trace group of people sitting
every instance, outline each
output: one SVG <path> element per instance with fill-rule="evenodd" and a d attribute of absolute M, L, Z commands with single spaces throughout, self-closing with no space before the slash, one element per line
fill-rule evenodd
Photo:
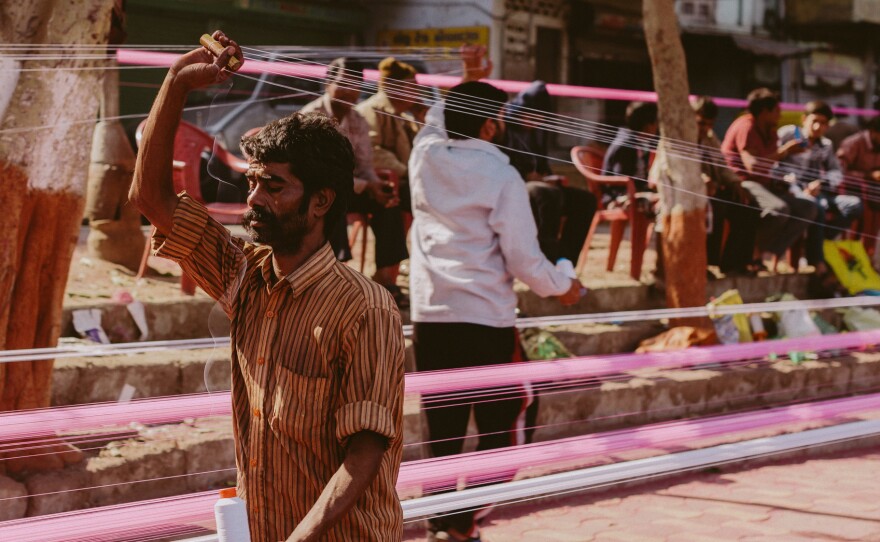
<path fill-rule="evenodd" d="M 721 140 L 713 131 L 719 108 L 709 96 L 702 96 L 692 101 L 698 132 L 697 152 L 677 150 L 699 160 L 708 198 L 707 261 L 726 275 L 752 275 L 761 270 L 776 270 L 780 257 L 805 236 L 805 256 L 807 263 L 821 272 L 826 270 L 823 254 L 823 240 L 836 238 L 849 229 L 863 215 L 863 201 L 867 201 L 872 209 L 878 207 L 871 196 L 872 182 L 880 178 L 876 160 L 880 154 L 880 118 L 871 119 L 864 131 L 853 133 L 836 147 L 826 135 L 834 118 L 833 110 L 823 101 L 810 101 L 804 108 L 800 125 L 779 126 L 781 111 L 778 95 L 763 87 L 748 95 L 748 112 L 735 120 Z M 635 203 L 640 211 L 653 216 L 658 200 L 655 193 L 660 164 L 652 164 L 653 147 L 658 131 L 656 104 L 636 102 L 627 107 L 626 127 L 621 128 L 605 155 L 603 169 L 608 173 L 633 178 L 638 191 Z M 609 206 L 630 204 L 617 187 L 605 191 L 603 205 Z"/>
<path fill-rule="evenodd" d="M 726 275 L 753 275 L 762 270 L 775 271 L 782 256 L 805 236 L 804 255 L 809 265 L 823 271 L 823 240 L 839 236 L 863 215 L 863 200 L 874 207 L 870 183 L 880 180 L 880 118 L 871 119 L 864 131 L 853 133 L 836 146 L 825 135 L 835 117 L 829 105 L 814 100 L 805 105 L 801 124 L 778 127 L 781 113 L 779 96 L 767 89 L 757 89 L 748 96 L 748 112 L 735 120 L 721 140 L 713 130 L 719 108 L 709 96 L 698 97 L 692 103 L 699 135 L 697 151 L 709 200 L 707 249 L 708 263 Z M 412 213 L 410 160 L 417 135 L 425 122 L 426 109 L 420 100 L 415 68 L 391 57 L 380 62 L 378 93 L 358 104 L 363 72 L 359 63 L 342 58 L 330 63 L 325 94 L 301 109 L 333 117 L 354 146 L 356 159 L 356 194 L 350 210 L 370 214 L 375 240 L 376 281 L 391 291 L 400 307 L 410 303 L 397 284 L 399 263 L 408 258 L 406 225 Z M 631 204 L 623 187 L 603 187 L 599 202 L 592 191 L 569 185 L 551 169 L 548 153 L 549 131 L 541 127 L 541 113 L 552 113 L 551 98 L 544 83 L 537 80 L 507 103 L 498 117 L 504 125 L 495 142 L 525 183 L 542 253 L 553 263 L 562 258 L 577 262 L 596 209 Z M 658 131 L 657 106 L 653 103 L 634 102 L 627 108 L 625 122 L 604 154 L 603 173 L 629 177 L 635 181 L 637 210 L 652 219 L 657 212 L 656 165 L 652 166 Z M 345 227 L 338 228 L 331 244 L 342 261 L 351 258 Z M 376 169 L 391 170 L 399 182 L 379 179 Z"/>

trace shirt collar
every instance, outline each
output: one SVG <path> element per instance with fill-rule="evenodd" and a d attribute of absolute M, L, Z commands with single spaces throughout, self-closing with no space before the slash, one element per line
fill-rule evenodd
<path fill-rule="evenodd" d="M 393 106 L 384 90 L 379 90 L 376 94 L 374 99 L 373 108 L 381 110 L 387 112 L 394 113 L 395 111 Z"/>
<path fill-rule="evenodd" d="M 492 155 L 505 164 L 509 164 L 510 160 L 509 156 L 500 150 L 495 144 L 476 138 L 454 139 L 451 138 L 447 140 L 447 145 L 450 147 L 470 149 L 486 152 Z"/>
<path fill-rule="evenodd" d="M 294 271 L 283 278 L 289 285 L 296 298 L 319 279 L 328 273 L 337 261 L 334 253 L 329 243 L 325 243 L 321 248 Z M 271 253 L 264 260 L 261 267 L 262 275 L 267 285 L 272 284 L 272 257 Z"/>

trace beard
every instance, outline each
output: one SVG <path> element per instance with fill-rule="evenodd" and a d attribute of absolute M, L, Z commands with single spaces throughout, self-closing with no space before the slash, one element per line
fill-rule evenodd
<path fill-rule="evenodd" d="M 284 215 L 278 216 L 264 208 L 256 207 L 247 211 L 242 217 L 242 225 L 256 244 L 269 245 L 276 253 L 294 253 L 302 246 L 302 242 L 309 229 L 306 213 L 297 211 Z M 251 222 L 259 222 L 259 226 L 253 226 Z"/>

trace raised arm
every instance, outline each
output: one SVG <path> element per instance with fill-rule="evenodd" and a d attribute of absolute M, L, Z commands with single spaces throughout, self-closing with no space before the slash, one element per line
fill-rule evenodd
<path fill-rule="evenodd" d="M 192 90 L 227 80 L 232 74 L 226 66 L 230 56 L 235 55 L 240 61 L 243 55 L 237 44 L 218 30 L 212 36 L 226 48 L 217 58 L 203 46 L 181 56 L 172 66 L 165 79 L 148 117 L 143 133 L 129 196 L 130 200 L 163 235 L 170 235 L 172 227 L 172 218 L 178 202 L 172 182 L 172 172 L 174 140 L 188 93 Z"/>

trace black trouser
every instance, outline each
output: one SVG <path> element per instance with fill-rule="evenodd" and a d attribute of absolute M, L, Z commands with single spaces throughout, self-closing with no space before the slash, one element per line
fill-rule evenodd
<path fill-rule="evenodd" d="M 377 269 L 394 265 L 408 258 L 408 252 L 406 246 L 406 236 L 400 207 L 386 208 L 380 205 L 367 194 L 357 194 L 352 200 L 347 211 L 357 213 L 367 213 L 371 215 L 370 225 L 375 237 L 375 261 Z M 329 240 L 334 251 L 340 261 L 346 261 L 351 259 L 351 254 L 347 236 L 346 217 L 342 217 L 342 224 L 334 231 Z"/>
<path fill-rule="evenodd" d="M 461 399 L 440 399 L 428 394 L 422 397 L 423 407 L 427 419 L 429 445 L 433 457 L 440 457 L 461 453 L 472 408 L 479 435 L 477 451 L 500 448 L 517 444 L 516 424 L 525 407 L 525 393 L 520 390 L 501 395 L 487 396 L 488 389 L 473 392 L 477 397 L 466 403 Z M 429 371 L 508 363 L 513 360 L 516 346 L 515 328 L 499 328 L 467 323 L 418 323 L 414 323 L 413 342 L 417 371 Z M 474 523 L 474 512 L 464 512 L 430 520 L 431 531 L 455 529 L 462 533 L 470 532 Z M 442 488 L 425 488 L 426 491 L 436 491 Z"/>
<path fill-rule="evenodd" d="M 741 205 L 739 199 L 730 188 L 720 188 L 711 202 L 713 217 L 713 223 L 712 232 L 707 235 L 707 260 L 709 265 L 717 265 L 723 273 L 734 271 L 745 271 L 752 261 L 760 215 L 760 211 L 753 200 Z M 728 237 L 725 243 L 723 237 L 725 220 L 729 223 Z"/>
<path fill-rule="evenodd" d="M 804 233 L 815 218 L 818 211 L 818 205 L 811 198 L 790 194 L 788 185 L 776 185 L 769 187 L 753 181 L 742 181 L 741 186 L 749 192 L 756 202 L 761 211 L 761 219 L 757 237 L 759 249 L 763 252 L 769 252 L 781 257 Z"/>
<path fill-rule="evenodd" d="M 823 193 L 814 198 L 819 208 L 815 221 L 808 226 L 806 257 L 809 264 L 815 266 L 824 261 L 824 240 L 829 239 L 835 239 L 847 230 L 853 221 L 861 218 L 863 211 L 863 204 L 857 196 L 829 194 Z M 827 220 L 826 213 L 830 213 L 831 221 Z"/>
<path fill-rule="evenodd" d="M 589 192 L 582 189 L 555 185 L 539 181 L 527 182 L 531 206 L 538 230 L 538 239 L 542 251 L 550 261 L 555 262 L 560 258 L 566 258 L 576 264 L 597 207 L 596 198 Z M 565 216 L 565 223 L 560 234 L 560 223 Z"/>

